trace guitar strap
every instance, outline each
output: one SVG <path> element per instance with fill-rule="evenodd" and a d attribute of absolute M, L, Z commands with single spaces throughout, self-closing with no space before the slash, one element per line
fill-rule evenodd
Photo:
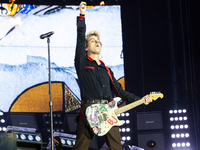
<path fill-rule="evenodd" d="M 82 103 L 80 106 L 80 112 L 81 118 L 82 118 L 84 122 L 86 122 L 86 118 L 82 110 Z"/>
<path fill-rule="evenodd" d="M 106 65 L 105 67 L 111 80 L 114 86 L 118 96 L 120 97 L 119 91 L 117 89 L 112 78 L 112 76 L 110 70 Z"/>

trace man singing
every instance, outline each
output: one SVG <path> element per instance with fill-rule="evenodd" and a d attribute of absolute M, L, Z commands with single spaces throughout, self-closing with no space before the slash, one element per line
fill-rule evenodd
<path fill-rule="evenodd" d="M 80 87 L 82 103 L 81 101 L 81 115 L 78 120 L 77 137 L 75 147 L 74 145 L 73 150 L 88 150 L 90 144 L 94 134 L 90 130 L 90 128 L 85 120 L 85 111 L 87 107 L 91 105 L 96 103 L 101 104 L 106 104 L 113 99 L 113 94 L 120 96 L 124 100 L 129 102 L 133 102 L 141 98 L 132 93 L 130 93 L 124 90 L 121 85 L 115 78 L 111 69 L 106 67 L 103 61 L 99 60 L 99 56 L 101 52 L 102 44 L 100 41 L 100 36 L 98 32 L 94 31 L 90 32 L 85 36 L 86 29 L 85 20 L 86 6 L 86 2 L 81 2 L 79 6 L 80 14 L 77 18 L 77 41 L 75 57 L 75 66 L 77 73 Z M 119 130 L 119 126 L 115 126 L 110 129 L 108 133 L 104 135 L 106 143 L 111 150 L 122 150 L 121 139 Z M 146 99 L 144 104 L 149 104 L 153 100 L 147 95 L 142 98 Z"/>

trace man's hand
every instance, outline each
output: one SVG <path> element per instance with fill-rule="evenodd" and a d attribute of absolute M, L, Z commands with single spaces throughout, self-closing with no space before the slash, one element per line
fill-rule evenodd
<path fill-rule="evenodd" d="M 80 14 L 85 15 L 86 9 L 86 2 L 84 2 L 82 1 L 79 6 Z"/>
<path fill-rule="evenodd" d="M 151 102 L 152 102 L 152 100 L 149 95 L 147 95 L 143 97 L 145 101 L 144 104 L 147 105 Z"/>

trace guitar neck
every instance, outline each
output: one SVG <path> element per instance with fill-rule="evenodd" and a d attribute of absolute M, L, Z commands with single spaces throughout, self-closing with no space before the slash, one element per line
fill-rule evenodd
<path fill-rule="evenodd" d="M 129 110 L 140 105 L 144 103 L 146 101 L 143 99 L 141 99 L 137 101 L 124 106 L 119 108 L 115 110 L 115 114 L 117 115 Z"/>

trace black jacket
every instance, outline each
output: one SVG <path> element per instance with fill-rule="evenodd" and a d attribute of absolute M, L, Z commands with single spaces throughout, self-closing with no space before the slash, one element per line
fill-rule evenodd
<path fill-rule="evenodd" d="M 124 90 L 123 89 L 121 85 L 115 78 L 112 71 L 110 70 L 114 84 L 114 85 L 109 76 L 104 63 L 101 60 L 101 65 L 98 65 L 95 60 L 85 55 L 85 34 L 86 30 L 85 19 L 82 15 L 82 17 L 77 17 L 77 41 L 75 57 L 75 66 L 78 77 L 81 93 L 81 98 L 82 100 L 87 99 L 103 99 L 112 100 L 113 98 L 113 93 L 118 96 L 116 89 L 117 88 L 119 94 L 122 99 L 131 102 L 135 101 L 139 99 L 139 97 L 132 93 L 130 93 Z"/>

